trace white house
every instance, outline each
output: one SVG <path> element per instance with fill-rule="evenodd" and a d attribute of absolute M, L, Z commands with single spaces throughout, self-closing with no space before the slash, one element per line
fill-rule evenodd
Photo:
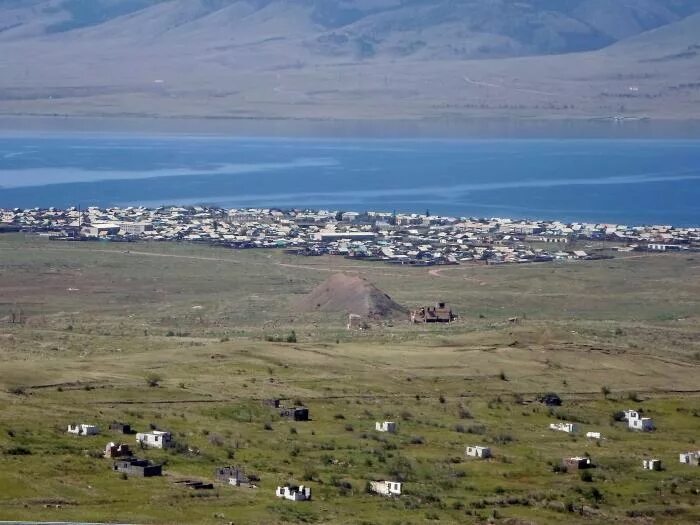
<path fill-rule="evenodd" d="M 633 430 L 648 431 L 654 430 L 654 424 L 652 419 L 643 417 L 636 411 L 625 411 L 628 423 L 628 427 Z"/>
<path fill-rule="evenodd" d="M 646 470 L 658 471 L 662 470 L 662 464 L 661 460 L 657 459 L 644 459 L 643 462 L 643 468 Z"/>
<path fill-rule="evenodd" d="M 370 490 L 375 493 L 386 496 L 397 496 L 401 495 L 402 487 L 402 483 L 398 482 L 386 481 L 370 481 Z"/>
<path fill-rule="evenodd" d="M 590 439 L 598 439 L 598 440 L 602 439 L 602 437 L 600 432 L 590 432 L 590 431 L 586 433 L 586 437 Z"/>
<path fill-rule="evenodd" d="M 641 416 L 639 412 L 638 411 L 629 409 L 630 410 L 624 410 L 624 421 L 628 421 L 632 419 L 639 419 Z"/>
<path fill-rule="evenodd" d="M 492 457 L 491 449 L 487 447 L 477 446 L 466 446 L 466 456 L 480 458 L 484 459 Z"/>
<path fill-rule="evenodd" d="M 302 485 L 298 489 L 294 487 L 286 486 L 282 487 L 278 486 L 276 490 L 276 497 L 294 501 L 307 501 L 311 500 L 311 489 Z"/>
<path fill-rule="evenodd" d="M 136 441 L 143 446 L 150 448 L 168 448 L 173 446 L 173 442 L 171 433 L 164 431 L 155 430 L 150 432 L 136 434 Z"/>
<path fill-rule="evenodd" d="M 397 429 L 397 426 L 395 422 L 383 421 L 385 422 L 376 422 L 375 427 L 376 431 L 383 432 L 396 433 Z"/>
<path fill-rule="evenodd" d="M 679 461 L 683 464 L 687 464 L 696 466 L 700 466 L 700 451 L 690 451 L 692 452 L 681 453 L 679 457 Z"/>
<path fill-rule="evenodd" d="M 100 430 L 98 426 L 94 425 L 86 424 L 69 424 L 67 430 L 68 433 L 83 436 L 90 436 L 99 434 Z"/>
<path fill-rule="evenodd" d="M 572 433 L 577 432 L 578 426 L 574 423 L 551 423 L 548 427 L 552 430 L 564 432 L 568 433 Z"/>

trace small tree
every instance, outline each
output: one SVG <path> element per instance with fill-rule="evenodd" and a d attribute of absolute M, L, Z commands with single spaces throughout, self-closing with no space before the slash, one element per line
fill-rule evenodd
<path fill-rule="evenodd" d="M 152 373 L 147 374 L 146 378 L 145 378 L 148 386 L 153 388 L 156 387 L 160 386 L 161 380 L 162 382 L 162 377 L 158 374 L 154 372 L 150 372 Z"/>
<path fill-rule="evenodd" d="M 607 386 L 605 385 L 601 387 L 601 392 L 605 400 L 606 399 L 607 399 L 611 392 L 610 388 Z"/>

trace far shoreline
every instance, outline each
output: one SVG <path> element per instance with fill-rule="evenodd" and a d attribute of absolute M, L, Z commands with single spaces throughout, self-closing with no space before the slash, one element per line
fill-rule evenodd
<path fill-rule="evenodd" d="M 350 120 L 315 118 L 257 118 L 142 116 L 65 116 L 0 115 L 0 136 L 47 134 L 105 134 L 240 137 L 362 139 L 613 139 L 700 140 L 700 120 L 694 119 L 687 120 L 608 117 L 573 119 L 546 119 L 472 118 L 436 119 Z"/>

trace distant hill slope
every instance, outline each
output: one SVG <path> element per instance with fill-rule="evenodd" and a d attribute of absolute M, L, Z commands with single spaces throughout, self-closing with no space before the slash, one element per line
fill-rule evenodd
<path fill-rule="evenodd" d="M 676 88 L 697 83 L 700 2 L 694 0 L 327 0 L 1 0 L 0 5 L 0 114 L 173 116 L 239 118 L 321 118 L 328 119 L 481 117 L 554 118 L 607 118 L 615 116 L 680 118 L 700 116 L 696 91 Z"/>

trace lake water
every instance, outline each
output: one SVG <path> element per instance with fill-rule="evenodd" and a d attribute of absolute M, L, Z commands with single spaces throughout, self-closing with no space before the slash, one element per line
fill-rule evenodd
<path fill-rule="evenodd" d="M 62 135 L 33 134 L 20 136 L 0 135 L 0 207 L 119 205 L 214 204 L 229 207 L 300 207 L 351 210 L 416 211 L 461 216 L 537 218 L 635 224 L 700 225 L 700 140 L 585 139 L 547 140 L 507 139 L 472 140 L 420 139 L 384 140 L 339 139 L 231 138 L 206 136 Z"/>

